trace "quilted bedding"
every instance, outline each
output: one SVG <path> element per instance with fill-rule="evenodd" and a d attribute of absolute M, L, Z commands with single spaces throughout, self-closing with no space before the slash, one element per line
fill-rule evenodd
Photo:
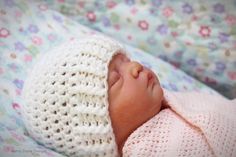
<path fill-rule="evenodd" d="M 236 9 L 236 0 L 152 0 L 148 1 L 140 0 L 91 0 L 87 1 L 81 0 L 70 0 L 64 1 L 44 0 L 50 7 L 89 27 L 114 37 L 143 50 L 170 63 L 213 88 L 229 98 L 236 98 Z"/>
<path fill-rule="evenodd" d="M 21 92 L 24 85 L 24 80 L 26 79 L 29 72 L 39 56 L 42 55 L 52 48 L 66 41 L 75 38 L 79 39 L 89 34 L 95 34 L 99 32 L 84 26 L 77 22 L 50 8 L 50 4 L 39 1 L 37 3 L 33 1 L 15 0 L 2 0 L 0 3 L 0 156 L 3 157 L 18 157 L 22 156 L 25 157 L 40 156 L 45 157 L 64 156 L 52 150 L 46 148 L 36 143 L 33 139 L 28 136 L 21 119 L 21 106 L 23 102 L 21 98 Z M 138 48 L 125 44 L 127 52 L 131 54 L 132 58 L 139 61 L 153 70 L 159 77 L 162 86 L 167 89 L 177 91 L 188 91 L 192 90 L 215 94 L 219 94 L 217 92 L 175 67 L 166 62 L 151 55 Z"/>

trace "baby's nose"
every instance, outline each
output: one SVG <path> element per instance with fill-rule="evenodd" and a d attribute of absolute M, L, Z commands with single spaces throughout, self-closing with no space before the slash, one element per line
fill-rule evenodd
<path fill-rule="evenodd" d="M 139 63 L 135 61 L 131 61 L 133 62 L 130 62 L 130 69 L 131 75 L 135 78 L 137 78 L 140 72 L 143 70 L 143 66 Z"/>

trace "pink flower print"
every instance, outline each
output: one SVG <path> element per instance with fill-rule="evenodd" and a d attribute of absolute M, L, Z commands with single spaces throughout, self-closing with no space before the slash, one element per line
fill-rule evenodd
<path fill-rule="evenodd" d="M 47 154 L 47 156 L 48 156 L 51 157 L 49 156 L 53 157 L 55 155 L 51 154 L 53 153 L 47 150 L 42 150 L 43 153 Z"/>
<path fill-rule="evenodd" d="M 25 62 L 31 62 L 32 60 L 32 56 L 27 54 L 25 54 L 24 59 Z"/>
<path fill-rule="evenodd" d="M 143 30 L 148 30 L 149 24 L 144 20 L 142 20 L 138 22 L 138 26 Z"/>
<path fill-rule="evenodd" d="M 40 4 L 39 6 L 38 4 L 38 8 L 42 11 L 46 11 L 48 8 L 48 6 L 44 4 Z"/>
<path fill-rule="evenodd" d="M 193 20 L 191 21 L 197 21 L 198 20 L 198 16 L 194 15 L 193 15 L 191 19 Z"/>
<path fill-rule="evenodd" d="M 231 80 L 236 80 L 236 72 L 232 71 L 230 71 L 229 70 L 228 75 Z"/>
<path fill-rule="evenodd" d="M 14 152 L 15 151 L 13 146 L 4 146 L 3 149 L 3 151 L 9 153 L 10 152 Z"/>
<path fill-rule="evenodd" d="M 204 69 L 202 68 L 198 68 L 200 67 L 196 68 L 197 73 L 203 73 L 204 71 Z"/>
<path fill-rule="evenodd" d="M 178 35 L 178 33 L 176 32 L 171 32 L 171 34 L 173 37 L 177 37 Z"/>
<path fill-rule="evenodd" d="M 225 19 L 229 26 L 230 25 L 235 25 L 236 23 L 236 16 L 232 15 L 227 15 Z"/>
<path fill-rule="evenodd" d="M 12 107 L 19 115 L 20 113 L 19 110 L 20 112 L 20 108 L 19 104 L 15 103 L 14 104 L 13 102 Z"/>
<path fill-rule="evenodd" d="M 75 37 L 70 37 L 69 40 L 71 41 L 75 40 Z"/>
<path fill-rule="evenodd" d="M 132 36 L 130 35 L 127 36 L 128 40 L 132 40 Z"/>
<path fill-rule="evenodd" d="M 25 141 L 24 137 L 19 134 L 17 134 L 13 132 L 11 132 L 12 137 L 14 137 L 14 139 L 15 139 L 20 142 L 21 142 Z"/>
<path fill-rule="evenodd" d="M 15 15 L 18 19 L 19 18 L 22 16 L 22 13 L 19 11 L 15 11 Z"/>
<path fill-rule="evenodd" d="M 88 12 L 86 16 L 90 22 L 95 22 L 96 20 L 96 14 L 95 16 L 94 12 Z"/>
<path fill-rule="evenodd" d="M 236 42 L 235 40 L 234 45 L 233 43 L 235 50 L 236 48 Z"/>
<path fill-rule="evenodd" d="M 31 39 L 34 44 L 37 45 L 41 45 L 42 43 L 42 39 L 40 37 L 34 36 L 35 37 L 31 37 L 33 38 Z"/>
<path fill-rule="evenodd" d="M 175 57 L 177 58 L 181 58 L 183 55 L 183 51 L 176 51 L 174 54 Z"/>
<path fill-rule="evenodd" d="M 138 11 L 136 8 L 133 8 L 130 10 L 131 14 L 135 15 Z"/>
<path fill-rule="evenodd" d="M 24 30 L 21 26 L 18 30 L 20 32 L 24 32 Z"/>
<path fill-rule="evenodd" d="M 193 44 L 189 41 L 185 41 L 185 44 L 189 46 L 191 46 Z"/>
<path fill-rule="evenodd" d="M 48 40 L 52 42 L 56 40 L 56 35 L 54 34 L 48 34 L 47 39 L 48 37 Z"/>
<path fill-rule="evenodd" d="M 169 62 L 176 68 L 180 68 L 181 64 L 179 62 L 171 61 Z"/>
<path fill-rule="evenodd" d="M 1 28 L 0 31 L 0 38 L 7 38 L 10 34 L 9 30 L 5 28 Z"/>
<path fill-rule="evenodd" d="M 211 29 L 207 26 L 201 26 L 199 32 L 200 33 L 202 37 L 209 37 L 211 32 Z"/>
<path fill-rule="evenodd" d="M 216 85 L 217 83 L 217 81 L 216 80 L 212 78 L 207 77 L 206 76 L 205 81 L 207 84 Z"/>
<path fill-rule="evenodd" d="M 107 8 L 112 9 L 110 8 L 114 8 L 117 4 L 116 2 L 112 1 L 108 1 L 106 4 Z"/>
<path fill-rule="evenodd" d="M 20 96 L 21 94 L 21 90 L 17 89 L 15 89 L 16 95 Z M 18 114 L 19 114 L 19 113 L 18 112 Z"/>
<path fill-rule="evenodd" d="M 173 9 L 170 7 L 165 7 L 163 10 L 162 14 L 166 17 L 168 18 L 169 17 L 173 14 Z"/>
<path fill-rule="evenodd" d="M 120 25 L 119 24 L 115 24 L 114 27 L 116 30 L 120 30 Z"/>
<path fill-rule="evenodd" d="M 84 8 L 85 2 L 84 1 L 80 1 L 77 3 L 80 8 Z"/>
<path fill-rule="evenodd" d="M 0 41 L 0 48 L 2 46 L 3 47 L 7 45 L 2 41 Z"/>

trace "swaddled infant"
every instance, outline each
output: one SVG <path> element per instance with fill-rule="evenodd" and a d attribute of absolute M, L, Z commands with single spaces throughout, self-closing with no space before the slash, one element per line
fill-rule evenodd
<path fill-rule="evenodd" d="M 193 92 L 188 93 L 172 92 L 162 89 L 157 76 L 151 70 L 137 62 L 130 60 L 121 44 L 109 38 L 101 36 L 90 36 L 85 39 L 77 41 L 71 41 L 58 47 L 44 56 L 34 67 L 26 81 L 23 91 L 25 103 L 23 107 L 23 117 L 26 128 L 31 136 L 38 142 L 44 146 L 69 156 L 164 156 L 236 156 L 236 100 L 228 100 L 220 96 L 216 96 Z"/>

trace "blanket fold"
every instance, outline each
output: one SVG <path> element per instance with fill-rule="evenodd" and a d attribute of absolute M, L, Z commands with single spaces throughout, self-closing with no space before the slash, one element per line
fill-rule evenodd
<path fill-rule="evenodd" d="M 194 92 L 183 93 L 179 92 L 172 92 L 165 90 L 164 92 L 164 96 L 168 104 L 169 108 L 163 110 L 132 133 L 125 143 L 123 150 L 123 156 L 194 156 L 198 157 L 207 156 L 225 156 L 230 157 L 236 156 L 236 99 L 232 100 L 225 99 L 224 97 L 217 96 Z"/>

